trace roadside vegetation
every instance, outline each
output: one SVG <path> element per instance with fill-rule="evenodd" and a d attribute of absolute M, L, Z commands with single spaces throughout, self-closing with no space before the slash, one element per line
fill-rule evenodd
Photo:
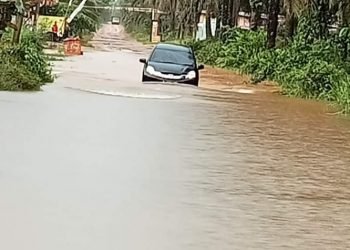
<path fill-rule="evenodd" d="M 134 2 L 134 6 L 145 7 L 153 7 L 168 13 L 164 15 L 156 15 L 157 19 L 161 21 L 161 32 L 164 40 L 180 40 L 193 46 L 200 61 L 216 67 L 231 69 L 251 76 L 253 82 L 257 84 L 266 80 L 271 80 L 280 85 L 285 95 L 329 101 L 337 105 L 342 112 L 350 114 L 350 29 L 349 25 L 350 17 L 350 2 L 345 0 L 266 0 L 219 0 L 179 1 L 175 0 L 165 1 L 147 1 L 139 0 Z M 143 14 L 123 12 L 123 21 L 127 31 L 136 33 L 138 37 L 147 37 L 151 28 L 151 14 Z M 207 24 L 208 35 L 205 41 L 195 41 L 195 28 L 202 10 L 206 10 L 206 19 L 218 18 L 217 27 L 215 35 L 211 35 L 211 29 Z M 251 14 L 249 30 L 243 30 L 239 28 L 237 22 L 240 10 Z M 285 16 L 285 22 L 280 23 L 278 14 Z M 262 13 L 268 13 L 266 19 L 262 19 Z M 132 3 L 125 0 L 125 4 Z"/>
<path fill-rule="evenodd" d="M 47 34 L 48 30 L 44 31 L 39 27 L 35 28 L 29 25 L 23 27 L 19 42 L 13 42 L 13 29 L 7 27 L 0 37 L 0 90 L 13 91 L 25 91 L 39 90 L 45 84 L 53 81 L 53 77 L 51 63 L 53 61 L 62 60 L 62 55 L 58 53 L 54 55 L 46 55 L 44 49 L 49 39 Z M 81 12 L 74 18 L 70 24 L 70 35 L 77 36 L 81 38 L 83 45 L 87 45 L 94 32 L 96 32 L 102 23 L 110 20 L 110 11 L 96 8 L 93 6 L 106 6 L 110 5 L 110 0 L 88 0 L 84 5 L 88 8 L 83 8 Z M 46 6 L 40 7 L 39 15 L 60 16 L 67 16 L 72 13 L 79 3 L 73 1 L 72 6 L 68 7 L 69 0 L 58 1 L 58 5 L 50 7 Z M 27 1 L 23 1 L 23 5 L 26 9 L 23 11 L 31 14 L 35 13 L 32 8 L 36 6 L 36 2 Z M 4 22 L 10 20 L 13 13 L 8 12 L 8 16 L 0 17 L 0 22 L 2 30 L 4 29 Z"/>
<path fill-rule="evenodd" d="M 29 90 L 40 90 L 40 87 L 45 84 L 53 81 L 52 69 L 47 56 L 45 55 L 43 50 L 44 40 L 44 34 L 39 31 L 32 31 L 26 27 L 24 27 L 20 44 L 13 44 L 11 41 L 11 33 L 9 32 L 5 34 L 0 43 L 0 90 L 12 91 Z"/>
<path fill-rule="evenodd" d="M 72 35 L 78 36 L 82 39 L 87 40 L 91 38 L 93 33 L 97 31 L 100 27 L 102 23 L 109 21 L 111 16 L 109 10 L 99 9 L 93 7 L 100 6 L 110 6 L 110 0 L 87 0 L 83 8 L 72 21 L 69 26 L 71 30 Z M 60 16 L 69 16 L 79 4 L 79 1 L 73 1 L 73 3 L 69 8 L 69 0 L 60 0 L 57 7 L 49 15 Z"/>
<path fill-rule="evenodd" d="M 150 13 L 149 13 L 123 11 L 121 12 L 122 22 L 127 33 L 131 34 L 134 38 L 140 42 L 147 43 L 150 41 L 151 22 Z"/>

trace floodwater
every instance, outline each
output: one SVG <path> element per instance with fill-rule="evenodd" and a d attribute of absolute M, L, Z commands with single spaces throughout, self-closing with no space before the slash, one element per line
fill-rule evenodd
<path fill-rule="evenodd" d="M 265 93 L 224 93 L 189 87 L 155 84 L 143 85 L 139 83 L 141 66 L 137 61 L 141 52 L 122 50 L 110 52 L 102 51 L 88 52 L 82 57 L 75 57 L 56 64 L 56 71 L 59 76 L 55 84 L 47 86 L 42 93 L 0 93 L 0 113 L 2 120 L 0 124 L 0 249 L 13 250 L 113 250 L 117 249 L 128 250 L 144 249 L 157 250 L 213 250 L 252 249 L 256 250 L 287 249 L 350 249 L 350 123 L 347 119 L 333 115 L 324 104 L 287 98 Z"/>

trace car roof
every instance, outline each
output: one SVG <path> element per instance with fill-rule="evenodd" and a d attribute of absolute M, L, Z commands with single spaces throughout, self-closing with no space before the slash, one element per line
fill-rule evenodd
<path fill-rule="evenodd" d="M 174 50 L 179 51 L 190 52 L 192 51 L 190 47 L 185 45 L 176 44 L 168 43 L 160 43 L 156 45 L 155 49 L 159 49 Z"/>

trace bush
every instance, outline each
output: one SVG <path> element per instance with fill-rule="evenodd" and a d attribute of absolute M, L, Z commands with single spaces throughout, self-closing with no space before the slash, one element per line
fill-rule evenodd
<path fill-rule="evenodd" d="M 7 90 L 20 90 L 21 88 L 24 90 L 37 90 L 43 83 L 53 82 L 52 69 L 48 59 L 43 50 L 44 38 L 44 34 L 38 31 L 33 32 L 28 29 L 24 28 L 21 41 L 19 44 L 14 45 L 5 39 L 1 44 L 0 42 L 1 77 L 0 88 Z M 18 69 L 18 75 L 14 74 Z M 11 64 L 14 67 L 11 69 Z"/>
<path fill-rule="evenodd" d="M 316 40 L 311 43 L 306 43 L 302 37 L 295 37 L 294 41 L 283 47 L 272 50 L 266 49 L 266 34 L 261 31 L 257 32 L 245 31 L 236 29 L 232 29 L 221 34 L 221 40 L 196 42 L 192 43 L 198 57 L 201 62 L 224 68 L 239 70 L 240 72 L 251 75 L 254 82 L 257 83 L 264 80 L 272 80 L 280 84 L 285 94 L 295 96 L 333 101 L 340 105 L 344 112 L 350 112 L 350 87 L 349 62 L 344 60 L 342 52 L 337 44 L 335 39 L 321 40 Z"/>
<path fill-rule="evenodd" d="M 40 80 L 36 75 L 31 72 L 23 65 L 15 61 L 11 60 L 5 60 L 0 63 L 0 90 L 12 91 L 29 90 L 39 90 L 42 84 Z"/>
<path fill-rule="evenodd" d="M 17 45 L 5 45 L 2 51 L 4 55 L 10 56 L 14 58 L 21 63 L 27 66 L 28 70 L 35 74 L 40 78 L 41 82 L 53 82 L 52 71 L 51 66 L 46 55 L 44 53 L 43 49 L 43 45 L 45 42 L 44 37 L 44 33 L 39 31 L 33 32 L 28 29 L 24 29 L 22 35 L 21 42 Z"/>
<path fill-rule="evenodd" d="M 185 43 L 190 46 L 196 51 L 196 55 L 197 59 L 203 63 L 210 65 L 215 65 L 217 64 L 217 60 L 220 56 L 221 48 L 224 45 L 219 41 L 211 40 L 213 41 L 194 42 L 188 41 L 190 42 Z"/>
<path fill-rule="evenodd" d="M 336 92 L 338 87 L 338 83 L 342 81 L 346 78 L 346 74 L 343 70 L 339 70 L 335 65 L 319 60 L 311 61 L 302 68 L 295 68 L 285 74 L 279 78 L 279 82 L 286 92 L 290 95 L 302 97 L 307 98 L 322 99 L 330 101 L 334 101 L 334 92 Z"/>

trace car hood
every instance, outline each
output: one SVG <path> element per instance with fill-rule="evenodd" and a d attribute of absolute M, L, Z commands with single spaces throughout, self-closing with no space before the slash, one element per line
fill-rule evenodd
<path fill-rule="evenodd" d="M 177 75 L 186 74 L 192 70 L 196 69 L 195 68 L 194 66 L 182 65 L 165 63 L 149 62 L 148 65 L 153 67 L 155 70 L 164 74 L 172 74 Z"/>

